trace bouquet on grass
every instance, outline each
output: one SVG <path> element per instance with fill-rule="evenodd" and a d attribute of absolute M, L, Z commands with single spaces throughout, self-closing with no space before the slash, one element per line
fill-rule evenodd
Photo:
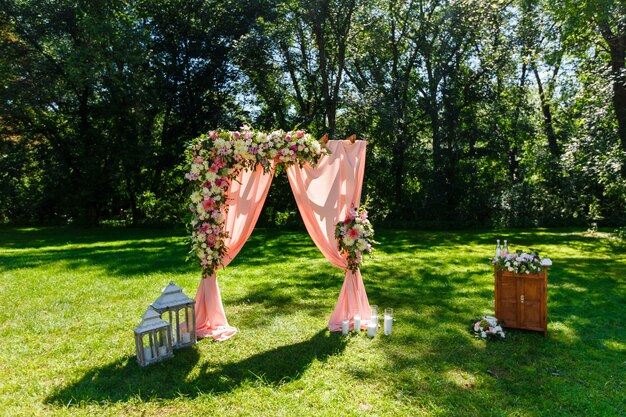
<path fill-rule="evenodd" d="M 505 338 L 505 333 L 498 321 L 495 317 L 489 316 L 485 316 L 479 320 L 472 323 L 471 332 L 478 338 L 485 340 L 501 340 Z"/>

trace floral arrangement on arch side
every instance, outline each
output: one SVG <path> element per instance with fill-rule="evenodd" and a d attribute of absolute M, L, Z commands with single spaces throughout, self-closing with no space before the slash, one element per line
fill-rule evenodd
<path fill-rule="evenodd" d="M 348 216 L 344 220 L 337 223 L 335 229 L 335 235 L 340 253 L 347 255 L 348 267 L 354 273 L 363 262 L 363 253 L 370 254 L 373 249 L 372 245 L 378 242 L 374 241 L 374 230 L 368 218 L 368 214 L 366 210 L 362 208 L 351 208 L 348 212 Z"/>
<path fill-rule="evenodd" d="M 194 139 L 187 149 L 187 156 L 190 166 L 185 178 L 190 182 L 193 190 L 190 197 L 189 209 L 192 214 L 191 225 L 191 249 L 189 258 L 199 259 L 204 277 L 209 276 L 222 265 L 221 261 L 227 250 L 224 242 L 228 237 L 228 233 L 225 229 L 225 216 L 227 211 L 226 196 L 231 183 L 241 171 L 248 168 L 253 169 L 260 163 L 265 172 L 270 172 L 273 164 L 282 163 L 286 165 L 297 163 L 301 165 L 308 163 L 315 166 L 319 159 L 329 153 L 316 139 L 302 130 L 286 132 L 280 130 L 269 133 L 258 132 L 244 124 L 239 131 L 216 130 Z"/>
<path fill-rule="evenodd" d="M 476 337 L 485 340 L 500 340 L 505 339 L 505 333 L 503 329 L 496 318 L 491 316 L 485 316 L 480 319 L 472 322 L 471 331 Z"/>
<path fill-rule="evenodd" d="M 543 269 L 543 265 L 549 265 L 541 260 L 538 251 L 530 249 L 530 252 L 524 252 L 521 250 L 516 251 L 516 253 L 510 253 L 506 255 L 498 257 L 492 259 L 492 262 L 497 270 L 507 271 L 520 274 L 528 274 L 541 272 Z"/>

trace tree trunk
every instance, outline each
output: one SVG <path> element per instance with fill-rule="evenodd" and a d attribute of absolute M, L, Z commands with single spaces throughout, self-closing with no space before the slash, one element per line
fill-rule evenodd
<path fill-rule="evenodd" d="M 85 222 L 90 225 L 97 225 L 99 221 L 98 205 L 97 198 L 97 182 L 92 181 L 90 173 L 95 172 L 94 165 L 98 162 L 89 149 L 93 144 L 89 120 L 89 103 L 90 89 L 86 85 L 82 90 L 79 99 L 79 127 L 78 131 L 79 139 L 82 148 L 81 153 L 83 159 L 82 163 L 79 163 L 80 169 L 77 173 L 78 177 L 78 183 L 81 188 Z"/>
<path fill-rule="evenodd" d="M 614 34 L 611 29 L 607 20 L 603 19 L 598 21 L 599 28 L 602 35 L 609 48 L 611 60 L 611 68 L 613 97 L 612 99 L 618 126 L 618 134 L 622 151 L 626 153 L 626 76 L 624 75 L 626 54 L 626 26 L 622 24 L 618 26 L 618 33 Z M 622 160 L 622 164 L 621 171 L 622 175 L 626 180 L 626 160 Z M 626 7 L 622 7 L 619 14 L 622 19 L 626 18 Z"/>
<path fill-rule="evenodd" d="M 535 76 L 537 83 L 539 93 L 541 110 L 542 110 L 544 122 L 544 128 L 548 141 L 550 153 L 554 159 L 558 159 L 561 155 L 553 124 L 553 120 L 549 100 L 546 96 L 540 76 L 535 65 L 532 65 L 533 72 Z"/>
<path fill-rule="evenodd" d="M 622 36 L 620 41 L 615 42 L 615 46 L 611 48 L 612 71 L 613 77 L 613 104 L 616 115 L 618 127 L 618 134 L 622 151 L 626 154 L 626 78 L 623 74 L 624 68 L 626 44 L 626 36 Z M 622 161 L 622 175 L 626 180 L 626 161 Z"/>
<path fill-rule="evenodd" d="M 518 95 L 519 93 L 517 108 L 514 116 L 512 136 L 513 140 L 513 145 L 509 151 L 509 174 L 512 181 L 521 180 L 519 168 L 519 163 L 517 158 L 518 150 L 519 119 L 524 97 L 524 88 L 526 80 L 527 65 L 525 60 L 522 65 L 522 68 L 518 90 Z"/>

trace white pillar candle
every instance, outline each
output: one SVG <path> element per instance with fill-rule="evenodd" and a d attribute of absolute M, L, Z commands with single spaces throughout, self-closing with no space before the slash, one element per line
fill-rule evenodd
<path fill-rule="evenodd" d="M 373 338 L 375 335 L 377 330 L 377 326 L 375 323 L 371 322 L 368 325 L 368 337 Z"/>
<path fill-rule="evenodd" d="M 182 338 L 182 342 L 185 343 L 189 343 L 190 341 L 190 334 L 188 333 L 183 333 Z"/>
<path fill-rule="evenodd" d="M 346 336 L 349 332 L 349 319 L 348 321 L 347 319 L 342 321 L 342 335 Z"/>
<path fill-rule="evenodd" d="M 360 331 L 361 323 L 361 321 L 360 314 L 355 314 L 354 317 L 354 330 L 358 332 Z"/>
<path fill-rule="evenodd" d="M 393 317 L 391 316 L 385 316 L 384 319 L 384 334 L 387 335 L 391 335 L 392 331 Z"/>
<path fill-rule="evenodd" d="M 152 359 L 152 352 L 150 347 L 144 347 L 144 359 L 147 361 Z"/>

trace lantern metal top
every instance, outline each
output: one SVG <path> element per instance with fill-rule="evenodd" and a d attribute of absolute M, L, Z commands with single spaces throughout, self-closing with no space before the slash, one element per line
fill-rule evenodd
<path fill-rule="evenodd" d="M 161 311 L 169 308 L 187 305 L 195 303 L 195 301 L 187 296 L 182 292 L 182 288 L 178 286 L 172 281 L 164 289 L 163 287 L 162 293 L 155 301 L 151 306 L 157 311 Z"/>
<path fill-rule="evenodd" d="M 144 333 L 153 330 L 161 329 L 170 325 L 169 323 L 161 319 L 159 313 L 152 308 L 153 307 L 149 307 L 146 311 L 142 316 L 142 322 L 133 330 L 137 334 Z"/>

